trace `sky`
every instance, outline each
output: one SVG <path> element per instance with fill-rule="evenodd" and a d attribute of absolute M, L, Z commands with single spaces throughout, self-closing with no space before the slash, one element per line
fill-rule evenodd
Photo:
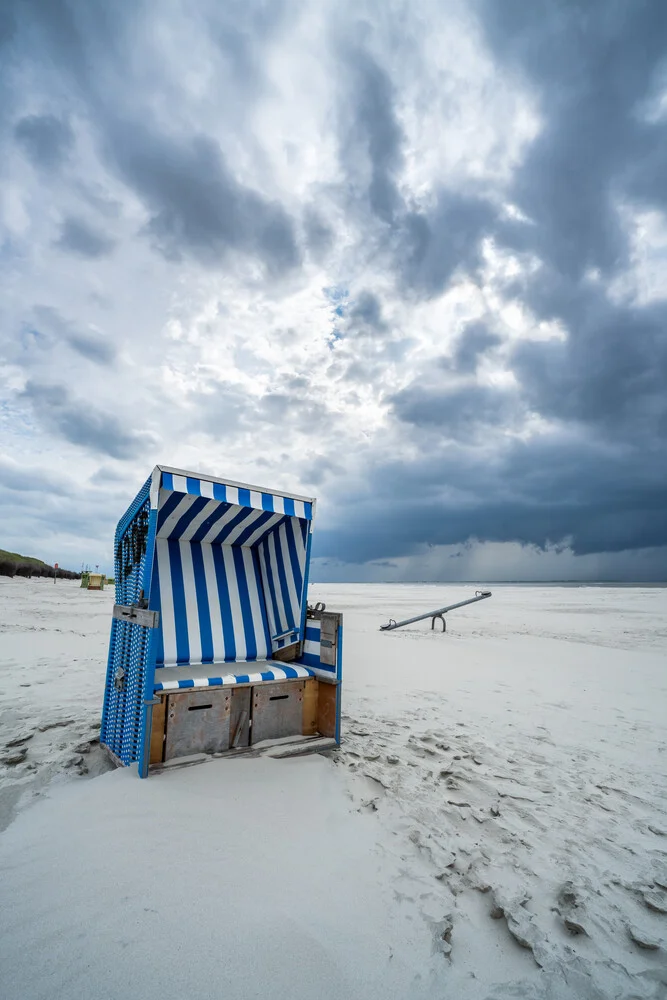
<path fill-rule="evenodd" d="M 312 578 L 318 581 L 564 579 L 665 580 L 667 561 L 667 3 L 659 0 L 203 0 L 5 0 L 0 6 L 0 546 L 78 569 L 83 562 L 111 569 L 114 525 L 156 463 L 318 497 Z"/>

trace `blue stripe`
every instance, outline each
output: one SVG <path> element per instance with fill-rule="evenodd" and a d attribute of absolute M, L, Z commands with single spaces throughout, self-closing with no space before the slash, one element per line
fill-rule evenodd
<path fill-rule="evenodd" d="M 156 664 L 158 666 L 164 664 L 164 647 L 163 642 L 160 585 L 157 558 L 154 558 L 152 579 L 149 605 L 151 609 L 160 612 L 160 623 L 156 633 L 155 642 Z"/>
<path fill-rule="evenodd" d="M 217 582 L 223 633 L 224 657 L 225 661 L 234 661 L 236 656 L 236 647 L 233 629 L 232 613 L 222 551 L 219 546 L 213 546 L 212 550 Z"/>
<path fill-rule="evenodd" d="M 169 533 L 169 537 L 173 538 L 180 539 L 185 531 L 197 515 L 208 505 L 209 501 L 207 498 L 199 497 L 192 502 L 188 508 L 179 519 L 174 527 Z"/>
<path fill-rule="evenodd" d="M 232 549 L 237 583 L 241 607 L 246 645 L 246 660 L 252 661 L 257 659 L 257 647 L 248 586 L 242 549 L 234 544 Z"/>
<path fill-rule="evenodd" d="M 239 500 L 239 504 L 246 507 L 250 507 L 251 505 L 250 490 L 243 488 L 238 489 Z"/>
<path fill-rule="evenodd" d="M 194 687 L 194 680 L 189 679 L 187 680 L 183 680 L 178 682 L 179 687 L 185 688 Z"/>
<path fill-rule="evenodd" d="M 167 472 L 162 472 L 162 487 L 166 490 L 173 491 L 174 488 L 173 483 L 173 478 L 172 474 Z"/>
<path fill-rule="evenodd" d="M 293 668 L 288 666 L 284 666 L 280 669 L 283 669 L 285 673 L 287 678 L 294 679 L 299 677 L 298 672 Z"/>
<path fill-rule="evenodd" d="M 262 507 L 264 511 L 274 512 L 274 497 L 270 494 L 262 493 Z"/>
<path fill-rule="evenodd" d="M 286 534 L 293 578 L 297 595 L 300 600 L 301 597 L 303 579 L 294 536 L 294 521 L 290 520 L 286 525 Z M 293 609 L 296 618 L 299 609 Z"/>
<path fill-rule="evenodd" d="M 312 521 L 312 503 L 308 502 L 304 502 L 305 518 Z"/>
<path fill-rule="evenodd" d="M 186 489 L 188 494 L 201 495 L 201 485 L 200 480 L 188 476 L 186 479 Z"/>
<path fill-rule="evenodd" d="M 208 684 L 211 686 L 218 686 L 222 685 L 222 678 L 220 677 L 216 677 L 212 678 L 208 678 Z"/>
<path fill-rule="evenodd" d="M 268 619 L 264 589 L 262 585 L 261 572 L 259 557 L 257 550 L 252 550 L 252 554 L 253 564 L 261 611 L 262 624 L 264 629 L 265 643 L 265 647 L 267 651 L 267 656 L 271 655 L 271 637 Z"/>
<path fill-rule="evenodd" d="M 321 637 L 321 628 L 313 626 L 306 626 L 305 635 L 305 639 L 308 640 L 319 642 Z"/>
<path fill-rule="evenodd" d="M 223 484 L 217 483 L 213 483 L 213 495 L 214 499 L 224 502 L 227 501 L 226 488 Z"/>
<path fill-rule="evenodd" d="M 229 510 L 232 504 L 220 503 L 206 519 L 202 523 L 192 536 L 192 541 L 201 541 L 217 521 L 225 515 Z"/>
<path fill-rule="evenodd" d="M 158 515 L 158 521 L 157 528 L 158 534 L 167 517 L 179 506 L 182 499 L 182 494 L 172 493 L 161 506 Z"/>
<path fill-rule="evenodd" d="M 310 667 L 318 668 L 331 673 L 335 675 L 336 671 L 335 665 L 323 664 L 318 656 L 310 653 L 303 653 L 297 663 Z"/>
<path fill-rule="evenodd" d="M 295 509 L 294 500 L 290 498 L 284 497 L 284 508 L 285 514 L 291 517 L 295 517 Z"/>
<path fill-rule="evenodd" d="M 290 600 L 281 542 L 278 534 L 276 533 L 276 547 L 277 569 L 286 621 L 286 628 L 293 628 L 295 624 Z"/>
<path fill-rule="evenodd" d="M 249 683 L 250 680 L 249 675 L 245 674 L 246 675 L 235 675 L 236 684 L 237 683 Z"/>
<path fill-rule="evenodd" d="M 226 524 L 220 532 L 213 540 L 214 545 L 222 543 L 227 536 L 240 524 L 244 521 L 251 515 L 252 511 L 247 508 L 241 508 L 237 514 Z"/>
<path fill-rule="evenodd" d="M 213 662 L 214 652 L 209 602 L 202 551 L 200 543 L 192 541 L 191 548 L 198 613 L 202 655 L 201 657 L 202 663 Z"/>
<path fill-rule="evenodd" d="M 169 539 L 168 546 L 174 607 L 175 628 L 176 632 L 177 664 L 185 664 L 189 662 L 189 647 L 187 625 L 185 593 L 180 549 L 178 540 Z"/>
<path fill-rule="evenodd" d="M 270 519 L 273 515 L 269 512 L 263 512 L 246 528 L 243 530 L 235 540 L 233 544 L 236 546 L 244 545 L 246 541 L 253 533 Z"/>

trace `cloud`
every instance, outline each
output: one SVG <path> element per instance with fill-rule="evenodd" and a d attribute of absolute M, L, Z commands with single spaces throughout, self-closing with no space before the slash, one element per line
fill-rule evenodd
<path fill-rule="evenodd" d="M 34 411 L 47 431 L 63 438 L 71 444 L 78 445 L 97 454 L 123 460 L 135 457 L 152 443 L 152 437 L 144 432 L 127 431 L 120 420 L 99 410 L 90 400 L 75 400 L 63 384 L 45 384 L 28 380 L 20 398 L 30 403 Z"/>
<path fill-rule="evenodd" d="M 169 463 L 319 494 L 316 544 L 329 573 L 437 574 L 470 571 L 478 550 L 528 566 L 528 553 L 554 567 L 564 550 L 590 573 L 600 552 L 636 573 L 644 554 L 665 544 L 667 393 L 667 302 L 660 278 L 667 264 L 667 123 L 663 61 L 667 8 L 658 0 L 593 0 L 586 6 L 552 0 L 410 5 L 245 3 L 94 5 L 15 4 L 3 48 L 0 134 L 5 175 L 0 252 L 0 432 L 7 457 L 55 477 L 65 463 L 108 498 L 105 525 L 148 474 L 159 434 Z M 2 520 L 24 525 L 13 491 L 5 490 Z M 72 532 L 86 513 L 73 502 L 57 524 Z"/>
<path fill-rule="evenodd" d="M 507 429 L 516 423 L 519 411 L 517 395 L 513 390 L 481 385 L 457 385 L 439 390 L 425 387 L 421 378 L 391 398 L 394 410 L 400 419 L 420 427 L 435 427 L 439 429 L 443 437 L 458 440 L 469 440 L 480 431 L 496 425 Z"/>
<path fill-rule="evenodd" d="M 502 338 L 489 330 L 484 322 L 474 322 L 467 325 L 457 340 L 450 366 L 456 371 L 463 374 L 472 374 L 476 371 L 480 361 L 488 352 L 502 343 Z M 448 367 L 450 363 L 447 358 Z"/>
<path fill-rule="evenodd" d="M 74 217 L 67 217 L 62 223 L 60 235 L 57 241 L 57 246 L 73 254 L 93 260 L 109 255 L 115 246 L 115 241 L 96 230 L 82 219 Z"/>
<path fill-rule="evenodd" d="M 103 366 L 107 366 L 113 363 L 117 353 L 114 344 L 102 335 L 81 330 L 62 316 L 56 308 L 42 305 L 36 305 L 33 310 L 37 325 L 46 330 L 57 338 L 65 342 L 74 350 L 86 359 Z"/>
<path fill-rule="evenodd" d="M 48 114 L 26 116 L 17 122 L 14 131 L 15 137 L 34 166 L 46 170 L 53 170 L 59 168 L 73 148 L 74 142 L 74 135 L 70 125 L 66 122 Z"/>
<path fill-rule="evenodd" d="M 317 533 L 315 551 L 319 557 L 335 557 L 351 563 L 413 555 L 428 546 L 448 546 L 471 538 L 483 542 L 516 542 L 541 549 L 565 541 L 575 554 L 611 552 L 667 545 L 667 486 L 657 450 L 650 465 L 645 458 L 620 447 L 616 451 L 589 443 L 556 436 L 537 442 L 517 442 L 499 454 L 482 450 L 477 456 L 459 447 L 411 462 L 394 461 L 375 468 L 370 476 L 368 493 L 354 497 L 354 519 L 336 518 Z"/>
<path fill-rule="evenodd" d="M 179 260 L 186 249 L 208 266 L 219 266 L 228 250 L 236 250 L 259 257 L 271 272 L 280 273 L 295 267 L 300 259 L 293 222 L 279 203 L 269 201 L 236 180 L 228 169 L 220 147 L 209 136 L 197 135 L 179 140 L 150 130 L 141 123 L 134 123 L 131 129 L 115 122 L 113 150 L 109 155 L 123 177 L 143 199 L 152 214 L 146 228 L 155 245 L 168 259 Z"/>

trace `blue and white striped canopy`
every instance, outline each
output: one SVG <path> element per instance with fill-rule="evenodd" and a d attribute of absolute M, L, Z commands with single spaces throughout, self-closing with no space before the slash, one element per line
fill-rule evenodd
<path fill-rule="evenodd" d="M 213 663 L 248 662 L 267 659 L 275 650 L 301 638 L 306 596 L 305 591 L 309 531 L 314 512 L 314 500 L 159 467 L 153 473 L 150 504 L 157 514 L 151 605 L 162 613 L 156 665 L 165 667 Z"/>

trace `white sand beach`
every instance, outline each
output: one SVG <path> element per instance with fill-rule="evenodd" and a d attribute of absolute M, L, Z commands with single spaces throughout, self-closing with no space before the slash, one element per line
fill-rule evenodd
<path fill-rule="evenodd" d="M 99 723 L 113 589 L 90 594 L 73 583 L 0 579 L 0 818 L 5 829 L 0 836 L 0 995 L 7 1000 L 207 996 L 284 997 L 621 998 L 658 998 L 667 996 L 667 590 L 659 588 L 499 586 L 488 601 L 451 613 L 446 635 L 431 632 L 428 620 L 388 634 L 377 630 L 388 619 L 408 616 L 473 595 L 474 585 L 316 585 L 309 596 L 344 614 L 344 729 L 340 752 L 292 760 L 217 760 L 139 780 L 133 769 L 111 771 L 93 741 Z"/>

